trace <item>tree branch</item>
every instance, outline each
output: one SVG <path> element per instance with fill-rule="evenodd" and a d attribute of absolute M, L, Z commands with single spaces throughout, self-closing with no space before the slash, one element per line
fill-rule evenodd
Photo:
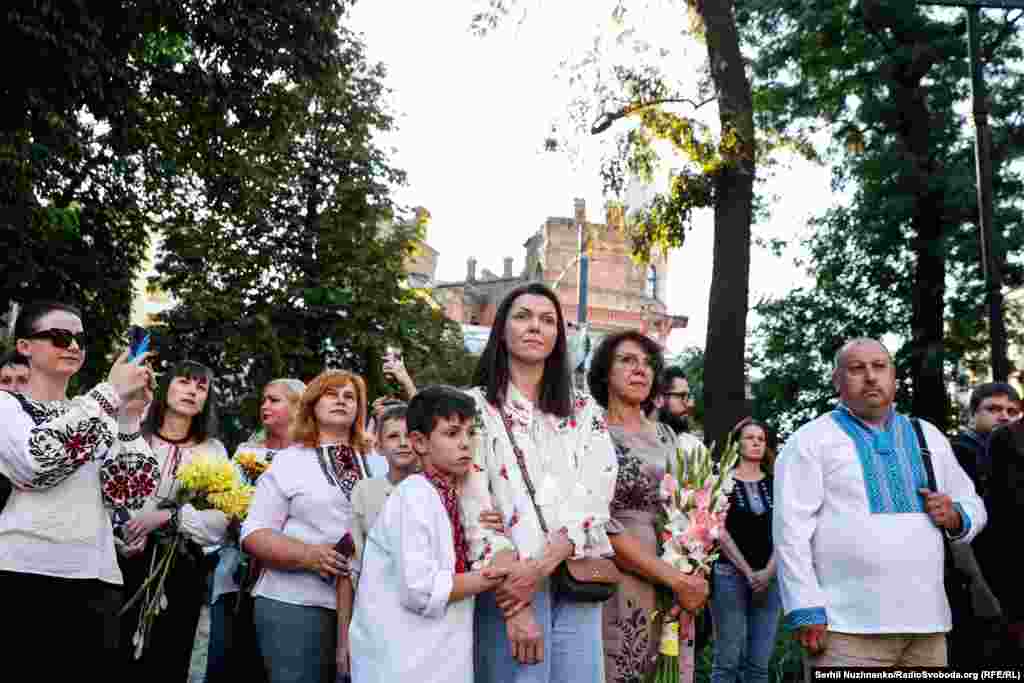
<path fill-rule="evenodd" d="M 1014 26 L 1024 15 L 1024 10 L 1020 10 L 1011 20 L 1009 10 L 1005 16 L 1007 20 L 994 38 L 982 51 L 982 55 L 983 61 L 988 62 L 992 60 L 997 49 L 1009 38 L 1015 34 Z"/>
<path fill-rule="evenodd" d="M 681 103 L 690 104 L 696 110 L 717 99 L 716 95 L 699 102 L 686 98 L 664 98 L 627 106 L 616 112 L 611 113 L 607 112 L 601 114 L 592 126 L 590 131 L 593 136 L 604 132 L 619 120 L 648 107 L 672 103 Z"/>

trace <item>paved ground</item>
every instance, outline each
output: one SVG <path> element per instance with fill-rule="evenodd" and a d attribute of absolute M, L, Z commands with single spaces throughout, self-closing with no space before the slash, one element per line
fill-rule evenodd
<path fill-rule="evenodd" d="M 208 607 L 204 606 L 201 615 L 199 624 L 197 629 L 196 640 L 194 646 L 188 683 L 203 683 L 205 676 L 207 657 L 207 646 L 209 635 L 210 624 Z"/>

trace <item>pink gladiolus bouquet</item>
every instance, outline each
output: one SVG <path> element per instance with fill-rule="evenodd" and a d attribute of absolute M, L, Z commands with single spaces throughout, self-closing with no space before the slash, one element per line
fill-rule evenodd
<path fill-rule="evenodd" d="M 732 472 L 739 458 L 737 444 L 728 444 L 719 463 L 713 460 L 710 450 L 702 446 L 686 451 L 680 449 L 660 484 L 659 492 L 663 510 L 658 526 L 661 559 L 684 574 L 697 574 L 709 579 L 712 566 L 719 556 L 719 540 L 724 529 L 729 500 L 734 484 Z M 665 589 L 659 593 L 659 610 L 663 624 L 658 659 L 650 680 L 656 683 L 691 683 L 694 675 L 693 615 L 682 613 L 677 617 L 672 616 L 675 595 Z"/>

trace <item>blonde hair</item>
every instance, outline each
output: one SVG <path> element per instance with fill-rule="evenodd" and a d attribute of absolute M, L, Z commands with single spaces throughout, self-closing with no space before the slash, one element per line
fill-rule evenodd
<path fill-rule="evenodd" d="M 350 385 L 355 389 L 357 400 L 357 412 L 354 423 L 350 429 L 350 444 L 358 453 L 366 453 L 369 449 L 369 443 L 364 430 L 367 412 L 366 403 L 366 388 L 364 380 L 358 375 L 344 370 L 327 370 L 318 375 L 305 389 L 299 401 L 297 410 L 291 425 L 291 440 L 295 443 L 301 443 L 309 448 L 319 446 L 319 427 L 315 414 L 315 406 L 328 390 Z"/>
<path fill-rule="evenodd" d="M 273 386 L 279 386 L 284 388 L 285 397 L 289 405 L 289 440 L 291 436 L 292 423 L 296 415 L 298 405 L 306 386 L 301 380 L 290 378 L 278 378 L 270 381 L 264 387 L 264 391 Z M 264 446 L 268 436 L 266 428 L 260 423 L 258 427 L 245 442 L 253 445 Z"/>

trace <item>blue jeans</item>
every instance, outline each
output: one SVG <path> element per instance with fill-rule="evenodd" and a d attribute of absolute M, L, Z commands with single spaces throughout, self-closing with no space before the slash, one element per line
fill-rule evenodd
<path fill-rule="evenodd" d="M 477 596 L 475 606 L 475 682 L 480 683 L 593 683 L 605 681 L 602 630 L 602 603 L 576 603 L 560 600 L 551 593 L 547 580 L 541 583 L 532 603 L 535 616 L 544 633 L 544 660 L 536 665 L 524 665 L 517 662 L 512 656 L 504 618 L 495 601 L 494 593 L 490 591 Z"/>
<path fill-rule="evenodd" d="M 295 605 L 263 597 L 255 597 L 254 618 L 259 647 L 265 663 L 270 683 L 332 683 L 335 678 L 337 634 L 337 619 L 335 611 L 321 607 Z"/>
<path fill-rule="evenodd" d="M 720 561 L 714 567 L 711 607 L 715 631 L 714 657 L 711 678 L 712 683 L 766 683 L 770 677 L 768 667 L 774 648 L 781 607 L 777 580 L 773 579 L 769 587 L 760 593 L 754 594 L 747 581 L 731 563 Z"/>

